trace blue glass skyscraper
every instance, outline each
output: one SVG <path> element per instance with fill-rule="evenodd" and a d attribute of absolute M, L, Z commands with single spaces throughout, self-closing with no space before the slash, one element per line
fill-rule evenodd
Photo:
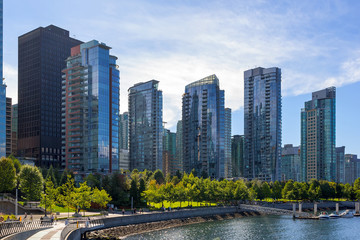
<path fill-rule="evenodd" d="M 276 67 L 266 69 L 259 67 L 260 68 L 251 69 L 244 72 L 244 125 L 245 147 L 245 154 L 244 158 L 245 162 L 244 177 L 251 179 L 256 178 L 265 181 L 271 181 L 280 180 L 281 162 L 281 111 L 282 107 L 281 102 L 281 69 Z"/>
<path fill-rule="evenodd" d="M 130 170 L 137 169 L 140 171 L 146 170 L 154 171 L 158 169 L 162 170 L 163 166 L 162 160 L 163 156 L 162 152 L 163 150 L 163 136 L 162 91 L 158 89 L 159 81 L 153 80 L 150 81 L 136 84 L 128 90 L 129 94 L 129 98 L 128 102 L 129 106 L 128 112 L 129 116 L 129 148 Z"/>
<path fill-rule="evenodd" d="M 312 100 L 305 102 L 305 107 L 301 112 L 301 153 L 302 177 L 304 181 L 308 181 L 314 179 L 332 181 L 337 181 L 336 152 L 336 91 L 335 87 L 331 87 L 312 93 Z"/>
<path fill-rule="evenodd" d="M 63 109 L 65 117 L 63 119 L 64 135 L 66 163 L 67 168 L 75 172 L 75 174 L 84 176 L 89 173 L 93 172 L 104 173 L 104 174 L 119 170 L 119 71 L 116 63 L 117 57 L 110 55 L 110 48 L 103 43 L 94 40 L 72 48 L 70 57 L 66 59 L 67 66 L 64 71 L 65 77 L 63 84 Z"/>
<path fill-rule="evenodd" d="M 6 86 L 3 82 L 3 0 L 0 0 L 0 157 L 2 157 L 6 155 Z"/>
<path fill-rule="evenodd" d="M 182 117 L 183 157 L 184 171 L 189 173 L 194 169 L 199 176 L 208 176 L 212 178 L 219 178 L 226 177 L 227 164 L 226 166 L 225 152 L 230 148 L 225 148 L 226 140 L 226 136 L 225 129 L 226 125 L 225 121 L 224 90 L 220 90 L 219 84 L 219 80 L 216 75 L 211 75 L 207 77 L 192 83 L 185 87 L 185 92 L 182 99 Z"/>

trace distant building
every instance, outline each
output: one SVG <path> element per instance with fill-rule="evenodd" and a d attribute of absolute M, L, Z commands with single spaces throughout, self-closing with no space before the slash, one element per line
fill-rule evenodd
<path fill-rule="evenodd" d="M 64 133 L 64 149 L 66 161 L 66 167 L 74 172 L 78 180 L 90 173 L 101 173 L 106 174 L 119 170 L 119 87 L 120 82 L 118 67 L 116 63 L 117 57 L 110 55 L 110 48 L 103 43 L 102 44 L 95 40 L 81 44 L 71 49 L 71 56 L 66 59 L 67 68 L 63 70 L 64 75 L 63 90 L 63 97 L 65 100 L 63 103 L 64 116 L 63 121 Z"/>
<path fill-rule="evenodd" d="M 119 169 L 126 170 L 130 170 L 130 165 L 129 154 L 129 150 L 121 149 L 120 148 L 119 159 L 120 159 L 119 162 Z"/>
<path fill-rule="evenodd" d="M 182 117 L 183 157 L 184 171 L 188 173 L 195 169 L 198 176 L 208 176 L 212 178 L 222 178 L 226 177 L 226 166 L 225 152 L 230 149 L 225 147 L 226 142 L 225 137 L 225 118 L 224 95 L 224 90 L 220 90 L 219 80 L 214 74 L 190 84 L 185 87 L 185 92 L 182 99 Z"/>
<path fill-rule="evenodd" d="M 283 149 L 282 150 L 281 170 L 282 178 L 281 180 L 287 181 L 288 180 L 301 181 L 301 171 L 300 150 L 300 146 L 295 146 L 295 147 L 291 144 L 285 144 Z"/>
<path fill-rule="evenodd" d="M 345 154 L 345 183 L 353 184 L 356 179 L 360 177 L 360 159 L 357 158 L 357 155 L 351 154 Z"/>
<path fill-rule="evenodd" d="M 154 171 L 158 169 L 162 170 L 163 166 L 162 160 L 163 156 L 163 132 L 162 95 L 162 91 L 157 89 L 160 81 L 152 80 L 150 81 L 136 84 L 128 90 L 129 94 L 129 102 L 128 100 L 129 108 L 129 148 L 130 170 L 137 169 L 141 171 L 147 170 Z"/>
<path fill-rule="evenodd" d="M 66 66 L 65 59 L 70 56 L 71 48 L 83 42 L 70 37 L 69 31 L 50 24 L 48 27 L 40 27 L 22 35 L 18 39 L 18 155 L 24 157 L 36 158 L 36 165 L 46 167 L 53 165 L 58 167 L 64 165 L 62 158 L 62 121 L 62 71 Z"/>
<path fill-rule="evenodd" d="M 232 125 L 231 116 L 231 109 L 229 108 L 225 108 L 225 126 L 224 124 L 225 130 L 224 128 L 225 134 L 225 178 L 229 178 L 233 177 L 231 157 L 231 129 Z"/>
<path fill-rule="evenodd" d="M 166 177 L 169 173 L 171 175 L 175 175 L 176 171 L 180 170 L 177 165 L 176 154 L 176 133 L 174 133 L 167 129 L 164 129 L 163 142 L 163 173 Z"/>
<path fill-rule="evenodd" d="M 13 106 L 12 104 L 12 114 L 11 131 L 11 143 L 12 147 L 11 147 L 13 156 L 14 155 L 15 156 L 19 155 L 17 154 L 18 132 L 18 104 L 14 104 Z"/>
<path fill-rule="evenodd" d="M 11 155 L 12 151 L 11 131 L 12 115 L 12 98 L 8 98 L 7 96 L 6 101 L 6 156 L 7 156 Z"/>
<path fill-rule="evenodd" d="M 305 102 L 305 107 L 301 112 L 301 152 L 302 174 L 302 179 L 306 181 L 313 179 L 332 181 L 337 181 L 336 158 L 336 132 L 335 128 L 336 114 L 335 100 L 336 96 L 336 92 L 335 87 L 331 87 L 312 93 L 312 100 Z"/>
<path fill-rule="evenodd" d="M 123 149 L 128 150 L 129 134 L 128 136 L 129 128 L 129 117 L 128 112 L 124 112 L 123 114 L 120 114 L 119 121 L 119 137 L 120 137 L 119 141 L 120 145 L 120 149 Z"/>
<path fill-rule="evenodd" d="M 336 178 L 338 183 L 345 183 L 345 146 L 341 146 L 343 147 L 336 147 Z"/>
<path fill-rule="evenodd" d="M 0 158 L 6 156 L 6 86 L 4 82 L 3 81 L 3 0 L 0 0 Z"/>
<path fill-rule="evenodd" d="M 180 170 L 179 171 L 181 174 L 183 171 L 183 137 L 182 132 L 183 134 L 182 127 L 182 122 L 180 119 L 177 123 L 176 138 L 176 160 L 175 167 Z"/>
<path fill-rule="evenodd" d="M 231 154 L 232 172 L 232 177 L 244 177 L 244 135 L 234 135 L 231 140 Z"/>
<path fill-rule="evenodd" d="M 244 177 L 250 179 L 257 179 L 265 181 L 273 181 L 281 179 L 281 133 L 282 120 L 281 78 L 281 69 L 276 67 L 270 68 L 263 68 L 260 67 L 248 70 L 244 72 L 244 124 L 245 150 L 244 163 L 245 161 Z"/>

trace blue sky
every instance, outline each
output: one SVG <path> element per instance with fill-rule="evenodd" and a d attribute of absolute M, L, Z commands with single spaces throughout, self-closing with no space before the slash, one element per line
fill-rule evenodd
<path fill-rule="evenodd" d="M 175 1 L 164 0 L 140 1 L 105 0 L 100 2 L 93 0 L 60 1 L 35 0 L 31 1 L 4 1 L 4 76 L 8 85 L 7 94 L 17 102 L 17 37 L 35 28 L 52 24 L 69 30 L 71 35 L 83 41 L 97 39 L 112 47 L 112 54 L 117 55 L 121 74 L 121 111 L 127 111 L 127 89 L 135 83 L 152 79 L 158 79 L 164 94 L 164 121 L 168 122 L 168 127 L 174 130 L 177 121 L 181 116 L 181 98 L 185 85 L 214 73 L 219 77 L 221 88 L 225 90 L 227 107 L 233 108 L 233 134 L 243 134 L 243 71 L 259 66 L 266 67 L 276 66 L 282 68 L 283 122 L 283 143 L 292 143 L 296 145 L 300 144 L 300 110 L 306 101 L 311 99 L 311 92 L 330 86 L 337 86 L 337 146 L 346 146 L 346 152 L 360 154 L 359 136 L 360 102 L 358 96 L 360 92 L 360 33 L 359 29 L 360 15 L 360 1 L 269 1 L 261 0 L 237 1 L 233 0 L 215 1 L 193 1 L 189 0 Z"/>

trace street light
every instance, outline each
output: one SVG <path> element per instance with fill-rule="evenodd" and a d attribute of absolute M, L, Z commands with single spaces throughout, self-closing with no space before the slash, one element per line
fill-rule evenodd
<path fill-rule="evenodd" d="M 47 217 L 46 203 L 46 193 L 44 194 L 45 198 L 45 217 Z"/>

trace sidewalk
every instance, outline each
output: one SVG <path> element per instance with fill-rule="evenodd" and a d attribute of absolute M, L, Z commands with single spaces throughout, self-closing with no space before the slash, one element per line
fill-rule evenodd
<path fill-rule="evenodd" d="M 32 240 L 59 240 L 60 238 L 61 232 L 64 227 L 65 227 L 65 224 L 62 220 L 55 225 L 52 226 L 54 227 L 44 230 L 43 230 L 33 235 L 29 238 L 27 239 Z"/>

